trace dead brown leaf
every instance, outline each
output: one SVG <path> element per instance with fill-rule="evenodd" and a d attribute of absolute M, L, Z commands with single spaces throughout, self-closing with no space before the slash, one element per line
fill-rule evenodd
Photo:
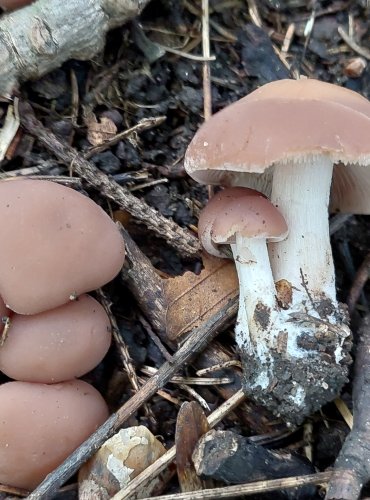
<path fill-rule="evenodd" d="M 99 123 L 96 117 L 92 112 L 85 121 L 88 128 L 87 135 L 88 140 L 93 146 L 97 146 L 111 139 L 117 132 L 117 128 L 113 121 L 109 118 L 104 116 L 101 117 Z"/>
<path fill-rule="evenodd" d="M 237 296 L 239 288 L 235 266 L 233 261 L 217 258 L 204 253 L 203 258 L 204 268 L 198 276 L 190 271 L 179 277 L 163 280 L 163 291 L 167 305 L 166 316 L 166 330 L 168 338 L 172 341 L 179 340 L 184 333 L 198 327 L 214 314 L 218 312 L 229 300 Z"/>

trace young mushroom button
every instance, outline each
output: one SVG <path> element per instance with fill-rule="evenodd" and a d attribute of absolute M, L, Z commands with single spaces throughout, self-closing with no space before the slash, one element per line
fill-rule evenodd
<path fill-rule="evenodd" d="M 52 385 L 24 382 L 10 382 L 0 385 L 0 483 L 14 487 L 32 490 L 53 470 L 58 466 L 90 435 L 107 419 L 109 415 L 107 406 L 103 398 L 94 387 L 81 380 L 76 380 Z"/>
<path fill-rule="evenodd" d="M 69 380 L 82 376 L 97 366 L 106 354 L 111 342 L 111 333 L 110 320 L 103 307 L 96 300 L 89 296 L 83 295 L 77 300 L 48 311 L 34 315 L 25 315 L 12 314 L 9 333 L 0 349 L 0 370 L 9 377 L 17 380 L 50 384 Z"/>
<path fill-rule="evenodd" d="M 283 215 L 289 228 L 289 236 L 284 241 L 269 244 L 271 264 L 275 281 L 282 283 L 290 292 L 290 299 L 281 315 L 286 324 L 287 337 L 281 336 L 278 351 L 287 359 L 275 374 L 278 382 L 271 391 L 255 395 L 258 400 L 269 405 L 271 409 L 291 420 L 299 420 L 336 396 L 346 379 L 348 368 L 349 333 L 346 314 L 338 303 L 336 297 L 334 270 L 328 227 L 328 209 L 331 185 L 333 196 L 332 207 L 341 210 L 369 211 L 369 203 L 363 195 L 370 184 L 370 103 L 355 92 L 330 84 L 308 79 L 296 80 L 284 80 L 267 84 L 216 114 L 202 126 L 193 139 L 186 154 L 185 165 L 187 172 L 198 181 L 205 183 L 249 186 L 264 192 Z"/>
<path fill-rule="evenodd" d="M 69 302 L 83 293 L 96 289 L 110 281 L 119 273 L 124 260 L 124 242 L 116 225 L 100 207 L 87 197 L 69 188 L 52 182 L 35 180 L 0 181 L 0 227 L 1 243 L 0 278 L 0 294 L 9 308 L 20 314 L 36 314 L 59 306 Z"/>
<path fill-rule="evenodd" d="M 209 253 L 218 256 L 226 256 L 220 250 L 220 245 L 230 244 L 233 253 L 239 280 L 240 289 L 238 317 L 235 330 L 236 338 L 244 364 L 245 388 L 247 394 L 253 394 L 256 387 L 267 388 L 273 379 L 274 350 L 277 340 L 279 317 L 275 286 L 270 265 L 266 241 L 280 241 L 288 235 L 288 229 L 283 217 L 264 195 L 252 189 L 232 187 L 218 192 L 209 202 L 200 214 L 199 223 L 199 236 L 203 246 Z"/>

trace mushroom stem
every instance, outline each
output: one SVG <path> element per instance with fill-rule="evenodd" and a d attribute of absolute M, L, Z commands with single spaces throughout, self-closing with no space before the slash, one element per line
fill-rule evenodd
<path fill-rule="evenodd" d="M 319 317 L 329 319 L 338 307 L 336 297 L 334 268 L 330 242 L 328 222 L 328 208 L 333 167 L 333 161 L 329 158 L 321 156 L 312 158 L 312 160 L 290 161 L 279 166 L 275 170 L 272 187 L 271 201 L 278 208 L 285 218 L 289 229 L 289 234 L 286 239 L 269 245 L 271 264 L 275 281 L 286 280 L 290 283 L 292 291 L 292 302 L 290 309 L 295 310 L 316 312 Z"/>
<path fill-rule="evenodd" d="M 254 366 L 258 366 L 258 370 L 254 370 L 249 362 L 248 364 L 254 376 L 250 378 L 250 387 L 259 386 L 266 388 L 270 382 L 268 373 L 271 360 L 270 354 L 270 346 L 274 341 L 275 336 L 271 334 L 271 326 L 278 318 L 275 286 L 268 255 L 266 240 L 261 238 L 253 239 L 244 237 L 237 233 L 236 238 L 236 243 L 231 245 L 238 275 L 240 291 L 238 316 L 235 329 L 236 340 L 243 357 L 247 357 Z"/>

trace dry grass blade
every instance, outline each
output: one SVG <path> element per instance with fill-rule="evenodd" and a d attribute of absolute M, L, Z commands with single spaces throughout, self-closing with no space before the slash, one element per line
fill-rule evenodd
<path fill-rule="evenodd" d="M 312 484 L 320 485 L 325 484 L 331 479 L 331 472 L 318 473 L 318 474 L 273 480 L 265 481 L 259 481 L 254 483 L 231 486 L 177 494 L 160 496 L 155 497 L 156 500 L 206 500 L 228 498 L 234 498 L 264 493 L 281 489 L 295 488 L 300 486 Z M 145 498 L 141 500 L 154 500 L 151 498 Z"/>

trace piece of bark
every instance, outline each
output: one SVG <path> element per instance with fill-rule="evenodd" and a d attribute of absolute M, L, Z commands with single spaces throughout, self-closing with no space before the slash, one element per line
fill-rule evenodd
<path fill-rule="evenodd" d="M 129 482 L 166 452 L 165 448 L 151 432 L 144 426 L 124 428 L 106 441 L 99 450 L 79 471 L 79 500 L 88 500 L 92 498 L 103 500 L 108 500 L 121 489 L 127 486 Z M 154 490 L 158 491 L 158 483 L 163 482 L 162 477 L 158 475 L 146 489 L 148 495 Z"/>
<path fill-rule="evenodd" d="M 209 431 L 209 425 L 206 417 L 202 409 L 198 403 L 196 401 L 183 403 L 178 413 L 177 419 L 175 436 L 176 452 L 176 459 L 177 473 L 180 486 L 182 492 L 199 490 L 212 487 L 212 482 L 200 478 L 197 474 L 193 465 L 192 456 L 196 445 L 198 441 L 205 433 Z"/>
<path fill-rule="evenodd" d="M 362 486 L 370 480 L 370 437 L 369 433 L 370 425 L 370 413 L 369 409 L 370 401 L 370 315 L 366 315 L 363 320 L 359 332 L 355 362 L 355 374 L 353 384 L 353 427 L 346 439 L 342 449 L 335 463 L 333 473 L 326 496 L 326 500 L 354 500 L 360 497 Z"/>
<path fill-rule="evenodd" d="M 22 100 L 19 105 L 19 113 L 22 126 L 33 136 L 52 154 L 61 162 L 68 166 L 90 186 L 99 191 L 101 195 L 113 201 L 122 209 L 129 213 L 139 222 L 144 224 L 160 237 L 164 239 L 181 254 L 185 257 L 195 256 L 201 247 L 197 238 L 186 229 L 179 226 L 172 220 L 166 218 L 160 213 L 140 199 L 136 198 L 128 189 L 120 185 L 101 171 L 92 163 L 88 161 L 72 147 L 59 139 L 36 118 L 31 106 Z"/>
<path fill-rule="evenodd" d="M 148 2 L 148 0 L 38 0 L 32 4 L 14 12 L 1 16 L 0 23 L 0 96 L 10 96 L 21 82 L 31 79 L 37 79 L 48 72 L 58 67 L 65 61 L 72 58 L 83 60 L 90 60 L 104 48 L 106 34 L 108 30 L 118 26 L 138 15 Z"/>
<path fill-rule="evenodd" d="M 248 482 L 281 478 L 314 473 L 314 467 L 305 459 L 285 452 L 268 450 L 263 447 L 251 443 L 248 439 L 230 431 L 219 431 L 211 430 L 200 439 L 193 454 L 193 460 L 196 471 L 200 475 L 222 481 L 228 484 L 242 484 Z M 306 487 L 296 491 L 282 492 L 282 498 L 300 499 L 312 497 L 315 490 L 310 487 Z"/>

